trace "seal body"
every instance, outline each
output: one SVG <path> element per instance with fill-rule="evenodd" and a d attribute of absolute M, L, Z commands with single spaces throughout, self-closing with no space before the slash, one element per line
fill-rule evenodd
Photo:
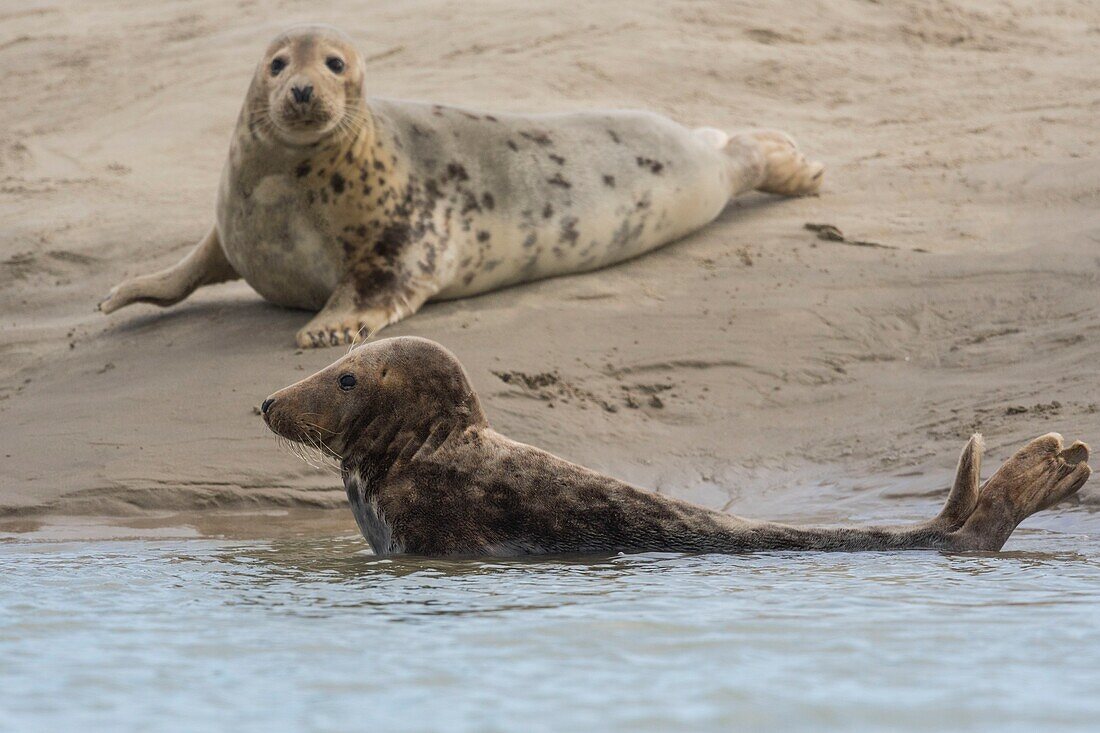
<path fill-rule="evenodd" d="M 429 300 L 464 297 L 526 281 L 599 268 L 637 256 L 712 222 L 734 195 L 755 189 L 790 195 L 811 193 L 820 187 L 823 166 L 806 160 L 786 135 L 766 130 L 729 135 L 713 128 L 690 129 L 651 112 L 617 111 L 532 116 L 482 112 L 441 105 L 364 97 L 365 64 L 349 39 L 333 29 L 310 27 L 290 31 L 273 40 L 259 65 L 238 120 L 219 188 L 215 227 L 205 249 L 184 268 L 122 284 L 102 304 L 106 312 L 135 301 L 174 303 L 197 285 L 239 275 L 271 302 L 320 312 L 297 336 L 301 347 L 353 342 L 409 315 Z"/>
<path fill-rule="evenodd" d="M 412 311 L 427 300 L 466 297 L 525 281 L 600 268 L 636 256 L 688 234 L 716 218 L 736 191 L 760 182 L 766 162 L 753 140 L 719 140 L 652 113 L 623 111 L 534 116 L 495 114 L 429 104 L 376 99 L 366 104 L 370 121 L 358 135 L 302 151 L 251 140 L 244 125 L 230 157 L 219 194 L 217 229 L 228 261 L 261 295 L 279 304 L 310 309 L 321 309 L 342 286 L 350 290 L 337 298 L 310 344 L 366 327 L 372 332 Z"/>
<path fill-rule="evenodd" d="M 810 528 L 744 519 L 640 489 L 500 435 L 491 428 L 460 364 L 447 350 L 429 341 L 409 337 L 369 342 L 324 370 L 267 398 L 261 411 L 270 428 L 279 435 L 322 450 L 339 460 L 350 505 L 361 531 L 376 552 L 448 556 L 508 556 L 538 554 L 668 551 L 687 552 L 742 552 L 760 550 L 806 550 L 999 549 L 1022 519 L 1077 492 L 1089 477 L 1088 447 L 1078 442 L 1066 447 L 1054 433 L 1028 443 L 979 488 L 982 441 L 975 435 L 963 450 L 954 484 L 938 517 L 908 528 Z"/>
<path fill-rule="evenodd" d="M 477 112 L 419 103 L 373 100 L 369 104 L 378 146 L 364 146 L 349 157 L 340 148 L 307 156 L 257 155 L 259 165 L 228 165 L 219 197 L 218 228 L 229 261 L 258 292 L 277 303 L 319 309 L 340 282 L 349 239 L 355 248 L 374 249 L 385 224 L 404 223 L 410 233 L 391 256 L 408 260 L 403 276 L 430 279 L 433 299 L 463 297 L 534 279 L 598 268 L 638 255 L 705 225 L 720 213 L 729 200 L 736 167 L 730 156 L 700 135 L 658 115 L 642 112 L 587 113 L 528 117 Z M 375 218 L 357 208 L 387 209 L 385 222 L 363 239 L 342 227 Z M 351 221 L 340 213 L 351 208 Z"/>

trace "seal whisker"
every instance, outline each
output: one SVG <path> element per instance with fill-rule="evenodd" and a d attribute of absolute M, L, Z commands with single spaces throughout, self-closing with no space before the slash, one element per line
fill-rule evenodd
<path fill-rule="evenodd" d="M 315 417 L 320 418 L 324 416 L 319 413 L 313 412 L 304 412 L 299 415 L 299 418 L 311 417 Z M 329 430 L 313 424 L 307 422 L 303 424 L 305 424 L 323 431 L 335 434 L 334 431 Z"/>
<path fill-rule="evenodd" d="M 309 445 L 302 444 L 305 449 L 315 451 L 312 454 L 312 460 L 306 461 L 312 466 L 319 469 L 339 472 L 339 465 L 334 461 L 340 458 L 328 448 L 317 438 L 316 438 L 308 431 L 303 434 Z"/>
<path fill-rule="evenodd" d="M 316 467 L 308 454 L 307 455 L 302 444 L 279 436 L 280 438 L 279 445 L 285 449 L 299 459 L 312 466 Z"/>
<path fill-rule="evenodd" d="M 315 413 L 305 413 L 296 420 L 297 429 L 295 434 L 300 440 L 288 441 L 288 446 L 295 455 L 312 467 L 327 470 L 339 470 L 338 461 L 343 458 L 324 442 L 324 434 L 335 435 L 333 431 L 303 419 L 306 415 L 320 417 Z"/>

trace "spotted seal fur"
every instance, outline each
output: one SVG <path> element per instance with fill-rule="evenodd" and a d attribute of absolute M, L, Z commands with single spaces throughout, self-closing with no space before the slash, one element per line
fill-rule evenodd
<path fill-rule="evenodd" d="M 1027 443 L 979 487 L 982 440 L 974 435 L 964 448 L 947 501 L 937 518 L 914 526 L 891 528 L 808 528 L 744 519 L 636 488 L 495 433 L 459 361 L 440 345 L 423 339 L 406 337 L 369 342 L 320 372 L 271 395 L 262 405 L 262 416 L 276 435 L 318 448 L 339 459 L 348 498 L 359 526 L 376 554 L 405 553 L 434 556 L 499 556 L 660 551 L 733 553 L 760 550 L 999 550 L 1021 520 L 1076 493 L 1090 476 L 1087 445 L 1077 441 L 1067 447 L 1054 432 Z"/>
<path fill-rule="evenodd" d="M 691 129 L 649 112 L 614 111 L 532 116 L 488 113 L 447 106 L 364 97 L 365 61 L 347 37 L 333 28 L 311 26 L 289 30 L 272 41 L 257 67 L 236 126 L 218 194 L 215 225 L 194 250 L 173 268 L 122 282 L 99 306 L 105 314 L 137 301 L 166 306 L 182 300 L 200 286 L 243 277 L 261 296 L 277 304 L 320 312 L 296 335 L 300 347 L 350 343 L 414 313 L 428 300 L 466 297 L 529 280 L 596 269 L 631 258 L 692 232 L 715 219 L 733 196 L 755 189 L 790 196 L 818 191 L 824 166 L 807 161 L 787 135 L 773 131 L 752 131 L 731 135 L 712 128 Z"/>

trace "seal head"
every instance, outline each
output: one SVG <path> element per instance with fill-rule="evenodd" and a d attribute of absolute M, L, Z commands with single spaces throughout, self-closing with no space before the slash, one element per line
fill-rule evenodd
<path fill-rule="evenodd" d="M 362 90 L 365 73 L 364 61 L 349 38 L 336 28 L 311 25 L 292 28 L 276 37 L 268 46 L 256 70 L 248 96 L 250 127 L 287 145 L 304 146 L 315 144 L 335 131 L 351 128 L 367 119 L 363 102 Z"/>
<path fill-rule="evenodd" d="M 488 426 L 484 412 L 461 364 L 451 352 L 430 340 L 403 336 L 364 344 L 323 370 L 271 395 L 263 404 L 262 415 L 273 432 L 289 440 L 318 447 L 330 455 L 383 469 L 423 448 L 441 444 L 447 437 L 471 427 Z"/>

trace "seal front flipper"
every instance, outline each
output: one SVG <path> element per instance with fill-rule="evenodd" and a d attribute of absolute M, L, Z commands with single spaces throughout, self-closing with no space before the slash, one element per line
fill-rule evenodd
<path fill-rule="evenodd" d="M 175 265 L 159 272 L 126 280 L 112 289 L 108 295 L 98 306 L 100 311 L 107 314 L 135 302 L 151 303 L 163 307 L 171 305 L 184 299 L 198 288 L 206 285 L 239 279 L 239 275 L 225 257 L 216 228 L 212 228 L 193 250 Z"/>
<path fill-rule="evenodd" d="M 297 333 L 296 342 L 301 349 L 354 344 L 373 336 L 385 327 L 414 314 L 439 288 L 432 283 L 415 282 L 395 276 L 376 278 L 374 283 L 366 283 L 352 271 L 337 287 L 322 310 Z M 376 288 L 373 292 L 366 289 L 373 284 Z"/>

